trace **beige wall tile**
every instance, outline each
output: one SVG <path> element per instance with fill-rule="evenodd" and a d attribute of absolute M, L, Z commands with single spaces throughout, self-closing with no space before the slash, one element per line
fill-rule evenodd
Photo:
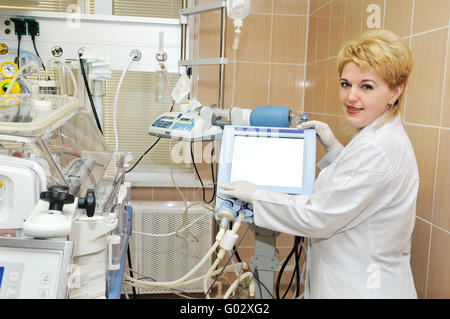
<path fill-rule="evenodd" d="M 450 231 L 450 164 L 449 166 L 450 158 L 450 130 L 446 130 L 440 129 L 440 139 L 438 163 L 436 178 L 435 203 L 434 213 L 432 223 L 449 231 Z"/>
<path fill-rule="evenodd" d="M 268 104 L 268 76 L 269 64 L 237 63 L 236 82 L 235 106 L 243 108 L 252 108 L 259 106 Z M 225 72 L 225 89 L 224 102 L 225 108 L 229 108 L 231 104 L 231 98 L 233 65 L 231 64 L 226 65 Z"/>
<path fill-rule="evenodd" d="M 153 188 L 149 187 L 132 187 L 131 190 L 131 200 L 136 201 L 148 201 L 153 200 Z"/>
<path fill-rule="evenodd" d="M 320 142 L 318 138 L 316 138 L 316 162 L 318 162 L 324 155 L 325 157 L 326 152 L 324 148 Z M 330 125 L 331 125 L 329 119 L 327 119 L 324 115 L 320 115 L 312 113 L 313 114 L 310 114 L 312 120 L 322 121 L 327 123 Z M 320 169 L 317 167 L 315 167 L 315 178 L 317 178 L 320 172 Z"/>
<path fill-rule="evenodd" d="M 179 201 L 183 200 L 182 196 L 179 193 L 175 187 L 156 187 L 154 188 L 153 189 L 153 200 L 156 201 Z M 187 199 L 188 194 L 186 188 L 180 188 L 180 190 L 185 198 Z"/>
<path fill-rule="evenodd" d="M 427 267 L 428 261 L 428 255 L 430 235 L 430 229 L 431 225 L 417 218 L 412 236 L 411 251 L 411 260 L 410 262 L 415 284 L 416 290 L 419 298 L 425 298 L 426 294 Z"/>
<path fill-rule="evenodd" d="M 403 37 L 404 36 L 410 35 L 413 0 L 386 0 L 385 24 L 384 28 L 394 32 L 398 34 Z"/>
<path fill-rule="evenodd" d="M 270 82 L 270 89 L 269 104 L 284 105 L 292 110 L 301 111 L 303 91 L 304 66 L 286 65 L 273 64 L 271 67 Z"/>
<path fill-rule="evenodd" d="M 320 61 L 329 57 L 329 47 L 330 37 L 329 39 L 330 31 L 330 24 L 331 6 L 330 4 L 317 11 L 319 12 L 317 13 L 318 17 L 318 27 L 316 59 Z"/>
<path fill-rule="evenodd" d="M 273 23 L 272 48 L 272 62 L 279 63 L 289 63 L 304 64 L 305 62 L 306 29 L 307 18 L 303 16 L 298 17 L 296 16 L 273 16 Z"/>
<path fill-rule="evenodd" d="M 292 248 L 294 244 L 294 240 L 295 236 L 288 234 L 282 233 L 281 232 L 279 236 L 277 236 L 276 245 L 277 248 L 287 248 L 291 249 Z"/>
<path fill-rule="evenodd" d="M 310 3 L 310 13 L 315 13 L 316 9 L 317 10 L 326 4 L 330 0 L 311 0 Z"/>
<path fill-rule="evenodd" d="M 274 3 L 274 13 L 277 14 L 297 14 L 304 15 L 308 14 L 308 0 L 275 0 Z"/>
<path fill-rule="evenodd" d="M 251 228 L 246 232 L 248 224 L 242 224 L 237 233 L 239 235 L 238 240 L 236 243 L 237 244 L 242 238 L 242 241 L 240 245 L 240 247 L 249 247 L 253 248 L 255 240 L 254 232 L 253 232 Z M 245 237 L 242 236 L 245 234 Z"/>
<path fill-rule="evenodd" d="M 449 21 L 450 5 L 450 1 L 446 0 L 415 0 L 414 7 L 413 30 L 413 34 L 448 25 Z"/>
<path fill-rule="evenodd" d="M 221 27 L 220 12 L 216 11 L 212 11 L 210 12 L 206 12 L 199 16 L 199 44 L 199 58 L 206 58 L 219 57 L 220 53 L 220 31 Z"/>
<path fill-rule="evenodd" d="M 346 3 L 345 0 L 336 0 L 331 3 L 331 18 L 330 35 L 329 52 L 329 56 L 333 57 L 337 55 L 344 42 L 345 11 L 345 7 Z"/>
<path fill-rule="evenodd" d="M 346 41 L 353 40 L 357 38 L 361 33 L 362 29 L 363 17 L 363 1 L 359 0 L 346 0 L 345 13 L 345 19 L 344 40 Z"/>
<path fill-rule="evenodd" d="M 237 52 L 237 60 L 240 61 L 263 62 L 270 62 L 270 52 L 269 48 L 270 44 L 271 24 L 271 15 L 251 14 L 244 19 L 242 31 L 240 35 L 239 44 Z M 226 32 L 226 55 L 229 60 L 233 61 L 233 52 L 232 48 L 235 37 L 234 27 L 232 22 L 228 20 Z"/>
<path fill-rule="evenodd" d="M 356 133 L 356 132 L 353 127 L 348 124 L 344 116 L 334 116 L 330 115 L 330 116 L 326 115 L 328 116 L 325 116 L 325 122 L 327 122 L 332 130 L 335 136 L 344 146 L 348 144 L 351 139 L 353 138 Z"/>
<path fill-rule="evenodd" d="M 274 0 L 255 0 L 251 1 L 250 13 L 272 13 L 273 1 Z"/>
<path fill-rule="evenodd" d="M 309 30 L 307 50 L 307 63 L 311 63 L 316 61 L 317 44 L 318 38 L 317 36 L 318 32 L 318 23 L 319 19 L 317 14 L 315 14 L 309 17 Z"/>
<path fill-rule="evenodd" d="M 314 94 L 315 72 L 315 65 L 314 63 L 312 64 L 308 64 L 307 66 L 305 84 L 306 85 L 305 89 L 304 110 L 306 112 L 313 112 L 314 100 Z"/>
<path fill-rule="evenodd" d="M 410 122 L 433 125 L 440 125 L 442 101 L 442 92 L 444 77 L 444 69 L 448 34 L 448 30 L 446 29 L 424 34 L 413 38 L 411 46 L 414 59 L 414 67 L 408 85 L 407 99 L 406 120 Z"/>
<path fill-rule="evenodd" d="M 220 66 L 216 65 L 207 65 L 198 68 L 198 99 L 203 105 L 207 105 L 218 104 L 219 100 L 219 78 Z M 217 58 L 220 55 L 216 55 Z"/>
<path fill-rule="evenodd" d="M 446 77 L 444 93 L 444 97 L 443 112 L 442 121 L 441 125 L 446 127 L 450 127 L 450 63 L 449 52 L 447 48 L 447 62 Z M 449 46 L 450 44 L 450 32 L 449 30 L 448 41 L 447 46 Z"/>
<path fill-rule="evenodd" d="M 338 72 L 336 64 L 336 59 L 332 59 L 327 61 L 327 93 L 325 107 L 325 112 L 328 114 L 342 115 L 342 111 L 339 100 L 340 78 Z"/>
<path fill-rule="evenodd" d="M 429 266 L 429 274 L 427 292 L 427 298 L 433 299 L 438 298 L 450 299 L 450 254 L 448 253 L 450 250 L 450 234 L 438 228 L 433 226 L 431 238 L 431 246 Z"/>
<path fill-rule="evenodd" d="M 314 90 L 314 104 L 313 108 L 314 112 L 321 113 L 325 113 L 325 104 L 327 100 L 327 61 L 324 61 L 316 63 L 316 74 Z"/>
<path fill-rule="evenodd" d="M 406 125 L 405 127 L 414 149 L 419 171 L 419 189 L 417 201 L 417 215 L 431 222 L 433 197 L 434 181 L 436 161 L 437 152 L 438 130 L 435 128 Z"/>

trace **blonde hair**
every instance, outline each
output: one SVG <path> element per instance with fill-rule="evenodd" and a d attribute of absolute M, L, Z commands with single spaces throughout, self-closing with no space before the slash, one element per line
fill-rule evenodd
<path fill-rule="evenodd" d="M 337 64 L 339 75 L 342 75 L 343 68 L 349 62 L 357 63 L 363 71 L 372 68 L 377 72 L 379 76 L 383 79 L 390 89 L 394 89 L 401 85 L 405 88 L 413 67 L 413 59 L 411 51 L 404 43 L 398 35 L 390 31 L 381 29 L 376 29 L 367 31 L 360 35 L 359 39 L 346 43 L 340 50 L 337 56 Z M 384 123 L 393 118 L 399 111 L 402 96 L 405 89 L 396 101 L 386 112 Z"/>

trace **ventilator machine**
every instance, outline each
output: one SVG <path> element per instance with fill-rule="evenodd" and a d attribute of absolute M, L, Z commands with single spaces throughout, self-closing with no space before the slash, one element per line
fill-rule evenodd
<path fill-rule="evenodd" d="M 235 57 L 241 32 L 245 31 L 243 20 L 248 14 L 251 2 L 247 0 L 229 0 L 199 5 L 193 9 L 183 8 L 180 21 L 171 18 L 164 22 L 142 19 L 129 24 L 129 17 L 84 16 L 79 25 L 65 20 L 65 15 L 30 12 L 25 16 L 16 11 L 3 11 L 0 18 L 15 32 L 0 35 L 0 299 L 119 298 L 123 292 L 122 284 L 132 287 L 165 289 L 171 292 L 192 282 L 200 282 L 205 298 L 212 298 L 211 290 L 223 272 L 234 272 L 238 277 L 221 297 L 230 299 L 242 281 L 249 281 L 250 295 L 264 299 L 268 296 L 255 290 L 255 274 L 244 261 L 218 268 L 220 261 L 235 255 L 240 225 L 251 225 L 255 236 L 255 254 L 250 261 L 250 267 L 259 271 L 259 280 L 269 286 L 273 283 L 273 275 L 278 264 L 274 255 L 276 234 L 253 226 L 253 205 L 215 193 L 217 187 L 239 180 L 247 180 L 262 188 L 294 195 L 311 194 L 315 177 L 316 134 L 314 130 L 300 130 L 293 127 L 309 118 L 306 113 L 295 112 L 282 105 L 252 105 L 244 107 L 235 106 L 235 88 L 236 62 L 234 66 L 231 108 L 223 108 L 223 90 L 217 104 L 203 104 L 192 89 L 196 77 L 189 74 L 186 62 L 200 65 L 207 62 L 194 59 L 190 62 L 183 60 L 187 33 L 179 28 L 187 25 L 187 15 L 218 9 L 228 10 L 228 17 L 233 21 L 235 36 L 233 47 Z M 217 226 L 214 242 L 198 264 L 176 280 L 170 281 L 135 277 L 125 272 L 127 251 L 132 233 L 133 211 L 130 198 L 132 182 L 126 181 L 132 155 L 119 151 L 118 112 L 120 90 L 128 70 L 148 72 L 155 72 L 157 79 L 153 88 L 145 88 L 155 94 L 149 106 L 170 100 L 171 109 L 148 121 L 146 135 L 169 140 L 187 142 L 220 142 L 216 164 L 217 180 L 213 180 L 215 206 L 209 205 L 210 216 Z M 104 80 L 110 80 L 113 70 L 123 71 L 115 91 L 112 127 L 103 127 Z M 180 74 L 169 98 L 166 93 L 169 72 Z M 223 56 L 218 60 L 223 81 L 223 66 L 229 62 Z M 207 273 L 197 274 L 202 265 L 209 265 Z M 40 41 L 42 57 L 37 53 L 35 41 Z M 121 43 L 119 34 L 128 39 L 126 44 Z M 57 74 L 56 79 L 50 71 L 51 66 Z M 115 150 L 108 144 L 115 143 Z M 104 45 L 92 44 L 104 41 Z M 179 47 L 173 43 L 185 43 Z"/>

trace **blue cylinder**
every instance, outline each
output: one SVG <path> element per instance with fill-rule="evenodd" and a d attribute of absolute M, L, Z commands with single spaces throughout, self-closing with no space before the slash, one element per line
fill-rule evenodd
<path fill-rule="evenodd" d="M 266 105 L 264 106 L 260 106 L 253 109 L 250 115 L 250 126 L 276 127 L 290 127 L 289 119 L 289 115 L 290 111 L 287 107 L 279 105 Z"/>

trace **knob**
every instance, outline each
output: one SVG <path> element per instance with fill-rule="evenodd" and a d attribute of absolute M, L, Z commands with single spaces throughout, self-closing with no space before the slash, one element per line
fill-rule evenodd
<path fill-rule="evenodd" d="M 40 199 L 49 202 L 49 210 L 63 211 L 63 205 L 73 203 L 75 198 L 74 195 L 68 193 L 69 187 L 62 185 L 53 185 L 46 191 L 40 193 Z"/>
<path fill-rule="evenodd" d="M 95 212 L 96 204 L 95 194 L 93 189 L 88 189 L 86 193 L 86 197 L 84 198 L 79 198 L 78 201 L 78 208 L 85 209 L 88 217 L 92 217 L 93 216 Z"/>

